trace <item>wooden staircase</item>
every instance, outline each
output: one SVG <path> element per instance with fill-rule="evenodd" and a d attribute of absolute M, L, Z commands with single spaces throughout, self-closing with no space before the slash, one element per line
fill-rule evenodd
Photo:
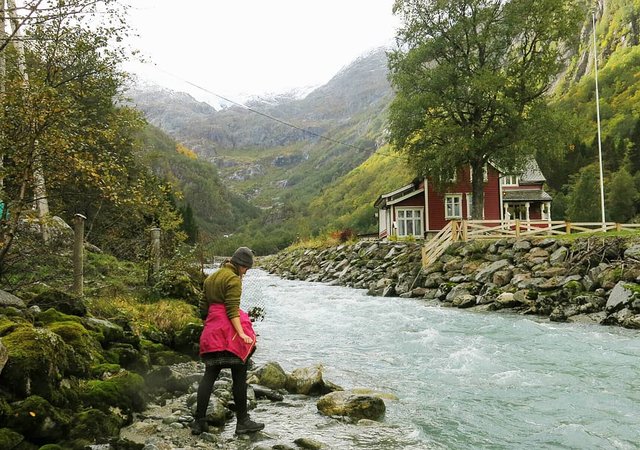
<path fill-rule="evenodd" d="M 459 239 L 460 228 L 458 223 L 454 221 L 451 221 L 430 240 L 422 247 L 422 268 L 425 268 L 437 260 L 446 250 L 452 242 Z"/>

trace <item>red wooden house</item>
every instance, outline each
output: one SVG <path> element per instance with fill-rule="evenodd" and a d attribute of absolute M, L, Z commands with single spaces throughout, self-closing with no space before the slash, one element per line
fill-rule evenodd
<path fill-rule="evenodd" d="M 457 175 L 444 193 L 436 191 L 434 185 L 429 183 L 427 179 L 416 179 L 411 183 L 390 192 L 381 195 L 374 204 L 377 210 L 379 229 L 379 237 L 383 239 L 390 236 L 422 238 L 443 229 L 450 220 L 470 219 L 472 198 L 471 171 L 468 167 L 458 171 Z M 507 223 L 516 219 L 527 221 L 551 221 L 551 196 L 542 189 L 545 179 L 535 160 L 531 160 L 522 173 L 517 175 L 505 174 L 495 167 L 488 164 L 484 174 L 484 220 L 493 220 Z"/>

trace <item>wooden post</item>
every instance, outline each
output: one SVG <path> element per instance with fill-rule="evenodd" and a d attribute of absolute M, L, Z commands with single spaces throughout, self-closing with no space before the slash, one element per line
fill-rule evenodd
<path fill-rule="evenodd" d="M 517 238 L 520 237 L 520 231 L 521 233 L 520 226 L 520 219 L 516 219 L 515 222 L 515 235 Z"/>
<path fill-rule="evenodd" d="M 622 226 L 621 224 L 616 222 L 615 225 L 615 230 L 618 232 L 622 230 Z"/>
<path fill-rule="evenodd" d="M 566 229 L 566 234 L 571 234 L 571 222 L 567 221 L 565 221 Z"/>
<path fill-rule="evenodd" d="M 73 292 L 81 298 L 83 295 L 83 264 L 84 254 L 83 250 L 84 246 L 84 225 L 86 218 L 83 214 L 76 214 L 74 220 L 74 236 L 73 259 L 74 277 L 73 288 Z"/>
<path fill-rule="evenodd" d="M 462 239 L 465 243 L 468 239 L 467 233 L 468 229 L 468 225 L 466 220 L 462 220 L 461 224 L 462 228 Z"/>
<path fill-rule="evenodd" d="M 160 238 L 161 232 L 160 228 L 152 228 L 151 231 L 150 261 L 150 269 L 148 279 L 149 284 L 155 282 L 156 277 L 159 272 L 160 268 Z"/>
<path fill-rule="evenodd" d="M 454 220 L 451 221 L 452 229 L 452 240 L 453 242 L 457 242 L 459 237 L 458 236 L 458 222 Z"/>

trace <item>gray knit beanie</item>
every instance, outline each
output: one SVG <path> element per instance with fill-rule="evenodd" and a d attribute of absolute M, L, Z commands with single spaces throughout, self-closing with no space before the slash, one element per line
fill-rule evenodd
<path fill-rule="evenodd" d="M 254 259 L 254 255 L 252 250 L 247 247 L 239 247 L 234 253 L 231 259 L 231 262 L 239 266 L 243 266 L 249 268 L 253 266 Z"/>

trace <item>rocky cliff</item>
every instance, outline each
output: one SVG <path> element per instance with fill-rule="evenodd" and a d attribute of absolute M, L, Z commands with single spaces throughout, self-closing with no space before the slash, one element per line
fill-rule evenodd
<path fill-rule="evenodd" d="M 266 258 L 260 263 L 263 268 L 284 278 L 325 282 L 366 289 L 370 295 L 417 297 L 449 307 L 468 308 L 485 311 L 507 310 L 524 314 L 549 317 L 550 321 L 595 323 L 640 329 L 640 238 L 591 237 L 578 239 L 507 239 L 453 244 L 434 264 L 421 269 L 420 245 L 415 243 L 358 242 L 325 249 L 297 249 Z"/>

